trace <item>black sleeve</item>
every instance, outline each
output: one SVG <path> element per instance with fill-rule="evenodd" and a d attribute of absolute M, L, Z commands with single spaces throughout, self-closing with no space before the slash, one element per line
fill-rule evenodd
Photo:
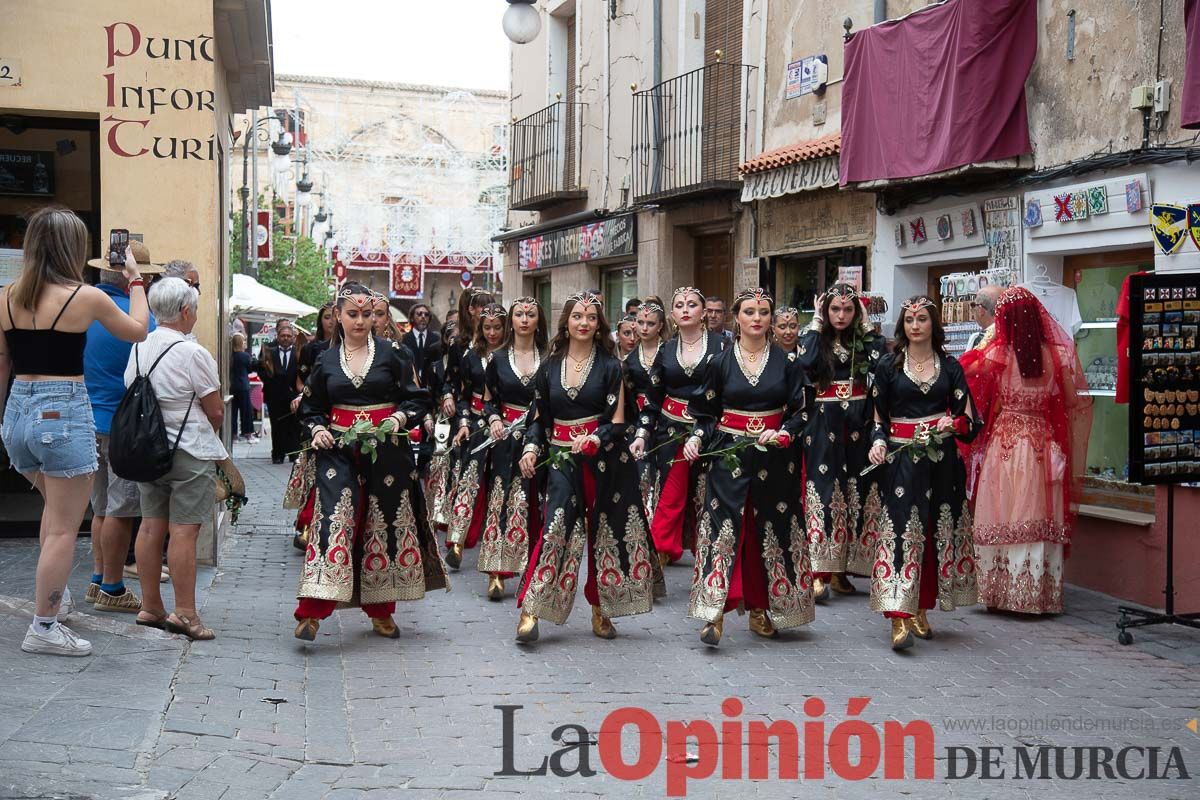
<path fill-rule="evenodd" d="M 498 359 L 502 356 L 507 357 L 507 350 L 502 350 L 495 353 L 489 362 L 485 370 L 485 393 L 483 409 L 484 419 L 489 421 L 494 417 L 500 417 L 503 421 L 503 415 L 501 406 L 499 374 L 497 364 Z"/>
<path fill-rule="evenodd" d="M 604 370 L 604 382 L 606 393 L 604 410 L 601 415 L 596 433 L 602 445 L 608 445 L 613 439 L 616 434 L 618 427 L 614 421 L 615 414 L 619 406 L 623 380 L 622 364 L 616 357 L 606 357 L 603 362 Z"/>
<path fill-rule="evenodd" d="M 781 428 L 785 432 L 795 441 L 807 424 L 810 407 L 810 394 L 807 390 L 808 378 L 799 358 L 792 354 L 786 354 L 785 374 L 787 389 L 787 403 Z"/>
<path fill-rule="evenodd" d="M 553 419 L 549 401 L 549 367 L 552 359 L 546 359 L 541 365 L 534 379 L 534 415 L 528 426 L 526 441 L 526 446 L 533 445 L 540 449 L 545 447 L 547 438 L 546 433 L 547 428 L 553 424 Z"/>
<path fill-rule="evenodd" d="M 951 386 L 951 392 L 949 400 L 949 414 L 955 418 L 955 438 L 965 442 L 970 442 L 974 440 L 983 427 L 983 421 L 977 416 L 969 387 L 963 369 L 957 360 L 952 357 L 948 357 L 944 360 Z"/>
<path fill-rule="evenodd" d="M 688 405 L 688 411 L 695 420 L 692 435 L 701 439 L 704 444 L 711 442 L 723 410 L 723 391 L 725 380 L 726 364 L 730 357 L 729 351 L 722 351 L 712 358 L 707 367 L 704 381 L 696 390 Z"/>
<path fill-rule="evenodd" d="M 301 403 L 299 409 L 299 417 L 301 422 L 311 434 L 314 428 L 321 427 L 328 427 L 331 404 L 328 397 L 328 377 L 325 372 L 324 365 L 327 359 L 319 358 L 315 362 L 303 389 Z"/>
<path fill-rule="evenodd" d="M 887 443 L 890 427 L 890 394 L 895 368 L 895 354 L 887 354 L 880 359 L 875 370 L 874 384 L 871 389 L 871 405 L 879 422 L 874 423 L 872 430 L 872 443 L 880 441 Z"/>

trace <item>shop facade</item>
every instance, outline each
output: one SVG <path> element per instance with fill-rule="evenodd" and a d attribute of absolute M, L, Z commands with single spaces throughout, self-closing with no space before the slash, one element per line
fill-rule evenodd
<path fill-rule="evenodd" d="M 88 226 L 90 256 L 101 256 L 110 228 L 125 228 L 146 244 L 156 263 L 180 258 L 194 263 L 202 276 L 197 338 L 219 359 L 222 375 L 227 373 L 226 299 L 232 291 L 227 259 L 229 228 L 228 155 L 233 147 L 232 115 L 270 103 L 273 84 L 268 3 L 244 1 L 153 4 L 129 0 L 95 3 L 78 0 L 7 4 L 3 26 L 15 35 L 5 36 L 0 85 L 0 284 L 9 282 L 19 273 L 25 215 L 44 204 L 64 205 L 78 213 Z M 35 521 L 40 509 L 15 510 L 22 502 L 6 502 L 7 517 Z M 211 561 L 216 551 L 215 536 L 205 546 Z"/>

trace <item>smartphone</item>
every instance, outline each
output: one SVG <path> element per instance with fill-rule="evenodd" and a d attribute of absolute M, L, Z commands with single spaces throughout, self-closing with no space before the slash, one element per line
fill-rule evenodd
<path fill-rule="evenodd" d="M 125 265 L 125 254 L 129 244 L 129 231 L 126 229 L 112 229 L 110 232 L 110 240 L 108 258 L 110 266 L 114 268 L 123 268 Z"/>

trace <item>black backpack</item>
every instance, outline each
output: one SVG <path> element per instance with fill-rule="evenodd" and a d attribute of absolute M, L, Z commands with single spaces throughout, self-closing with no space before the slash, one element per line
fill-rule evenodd
<path fill-rule="evenodd" d="M 108 460 L 113 471 L 118 477 L 135 482 L 152 482 L 166 475 L 171 469 L 174 456 L 195 399 L 194 393 L 173 446 L 170 444 L 157 397 L 149 379 L 150 375 L 170 349 L 180 342 L 176 341 L 171 344 L 159 355 L 145 375 L 141 374 L 137 356 L 137 344 L 133 345 L 136 376 L 125 392 L 112 418 L 109 443 Z"/>

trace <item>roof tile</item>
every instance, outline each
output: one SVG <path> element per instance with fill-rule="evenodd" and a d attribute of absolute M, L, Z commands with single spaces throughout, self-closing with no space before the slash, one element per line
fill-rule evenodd
<path fill-rule="evenodd" d="M 743 163 L 739 169 L 742 175 L 759 173 L 777 169 L 804 161 L 836 155 L 840 152 L 840 131 L 813 140 L 792 144 L 765 152 Z"/>

